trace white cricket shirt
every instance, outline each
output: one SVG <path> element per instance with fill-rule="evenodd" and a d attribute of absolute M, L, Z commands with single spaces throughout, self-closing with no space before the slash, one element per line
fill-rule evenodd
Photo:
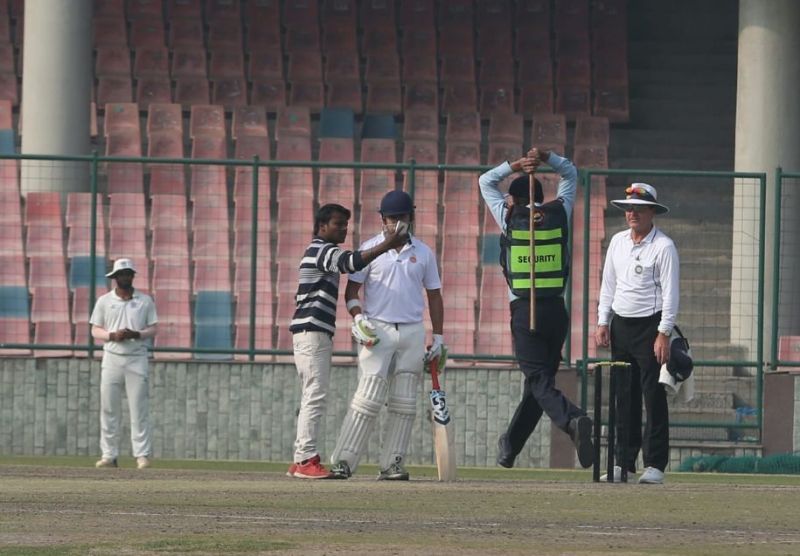
<path fill-rule="evenodd" d="M 658 329 L 665 334 L 670 334 L 675 324 L 679 305 L 679 257 L 673 241 L 654 225 L 649 234 L 638 244 L 633 243 L 630 229 L 621 231 L 614 235 L 607 250 L 598 307 L 598 325 L 608 325 L 613 313 L 623 317 L 647 317 L 661 311 L 661 319 Z"/>
<path fill-rule="evenodd" d="M 134 290 L 132 298 L 128 300 L 122 299 L 116 293 L 114 289 L 98 298 L 90 319 L 91 324 L 102 328 L 110 332 L 114 332 L 128 328 L 135 331 L 140 331 L 157 323 L 158 319 L 154 302 L 150 296 Z M 129 339 L 121 342 L 105 341 L 103 350 L 119 355 L 138 355 L 147 353 L 147 339 Z"/>
<path fill-rule="evenodd" d="M 412 236 L 409 243 L 404 244 L 400 252 L 392 249 L 376 258 L 362 270 L 349 276 L 350 280 L 363 284 L 364 295 L 363 311 L 367 317 L 391 323 L 419 323 L 423 321 L 424 302 L 422 289 L 431 290 L 441 289 L 441 282 L 435 257 L 431 249 L 422 241 Z M 384 239 L 382 232 L 363 243 L 358 250 L 364 251 L 381 243 Z"/>

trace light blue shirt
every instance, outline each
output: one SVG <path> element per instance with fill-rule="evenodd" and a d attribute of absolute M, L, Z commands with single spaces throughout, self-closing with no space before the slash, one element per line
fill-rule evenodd
<path fill-rule="evenodd" d="M 514 173 L 509 162 L 506 161 L 481 175 L 479 179 L 481 194 L 488 208 L 503 234 L 505 232 L 505 223 L 506 213 L 508 209 L 506 205 L 506 195 L 499 190 L 499 183 Z M 575 202 L 577 187 L 577 170 L 570 160 L 551 152 L 549 158 L 546 162 L 560 175 L 556 197 L 563 203 L 568 221 L 571 221 L 572 210 Z M 509 299 L 512 301 L 518 297 L 509 290 Z"/>

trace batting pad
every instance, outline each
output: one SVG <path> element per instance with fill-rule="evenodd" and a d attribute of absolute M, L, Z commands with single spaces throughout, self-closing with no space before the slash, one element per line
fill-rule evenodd
<path fill-rule="evenodd" d="M 375 376 L 362 376 L 339 434 L 335 448 L 331 457 L 331 463 L 335 464 L 342 460 L 347 461 L 352 472 L 356 470 L 364 444 L 368 437 L 375 419 L 378 415 L 385 399 L 388 385 L 385 379 Z"/>
<path fill-rule="evenodd" d="M 394 461 L 402 461 L 407 451 L 416 411 L 419 375 L 415 373 L 402 372 L 395 375 L 391 386 L 388 403 L 388 419 L 387 430 L 380 461 L 381 469 L 386 470 Z"/>

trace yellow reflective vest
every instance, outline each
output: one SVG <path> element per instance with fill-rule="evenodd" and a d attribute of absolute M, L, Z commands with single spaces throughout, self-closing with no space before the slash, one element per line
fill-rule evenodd
<path fill-rule="evenodd" d="M 535 209 L 541 216 L 535 226 L 535 276 L 536 298 L 562 296 L 569 275 L 568 230 L 568 219 L 562 203 L 557 200 L 541 205 Z M 530 297 L 530 209 L 516 205 L 509 209 L 512 213 L 505 232 L 500 239 L 501 245 L 500 262 L 506 279 L 512 292 L 519 297 Z"/>

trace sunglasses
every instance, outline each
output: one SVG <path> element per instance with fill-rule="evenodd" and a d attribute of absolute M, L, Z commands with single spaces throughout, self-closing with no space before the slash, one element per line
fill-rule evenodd
<path fill-rule="evenodd" d="M 626 212 L 642 213 L 647 211 L 650 207 L 646 205 L 627 205 L 625 209 Z"/>

